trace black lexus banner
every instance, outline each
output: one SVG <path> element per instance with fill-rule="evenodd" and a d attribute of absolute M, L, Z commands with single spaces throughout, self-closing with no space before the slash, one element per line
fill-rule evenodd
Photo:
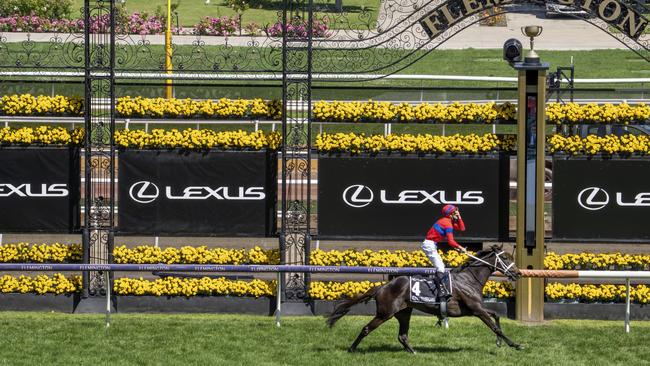
<path fill-rule="evenodd" d="M 211 236 L 267 236 L 275 233 L 276 214 L 275 209 L 277 186 L 277 154 L 264 151 L 225 151 L 193 152 L 174 150 L 127 150 L 119 152 L 118 233 L 125 234 L 185 235 L 201 234 Z"/>
<path fill-rule="evenodd" d="M 0 149 L 0 232 L 73 232 L 79 230 L 80 208 L 80 167 L 79 148 L 36 147 L 24 148 L 5 147 Z"/>
<path fill-rule="evenodd" d="M 588 159 L 571 157 L 571 158 L 555 158 L 553 165 L 553 238 L 559 240 L 582 240 L 630 241 L 650 239 L 650 226 L 647 221 L 650 216 L 650 159 L 637 158 L 604 160 L 599 158 Z"/>
<path fill-rule="evenodd" d="M 459 207 L 467 227 L 465 233 L 457 233 L 457 240 L 462 241 L 505 239 L 508 234 L 508 157 L 499 155 L 481 156 L 457 156 L 419 157 L 382 155 L 376 156 L 323 156 L 319 157 L 318 209 L 319 219 L 318 226 L 319 236 L 325 238 L 352 238 L 357 239 L 388 238 L 423 239 L 427 231 L 440 216 L 443 204 L 453 204 Z"/>

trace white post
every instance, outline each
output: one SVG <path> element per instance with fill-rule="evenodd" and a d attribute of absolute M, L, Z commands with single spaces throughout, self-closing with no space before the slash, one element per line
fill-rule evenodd
<path fill-rule="evenodd" d="M 281 287 L 282 273 L 278 271 L 277 275 L 276 298 L 276 309 L 275 314 L 276 322 L 276 326 L 279 327 L 281 326 L 280 319 L 281 321 Z"/>
<path fill-rule="evenodd" d="M 106 300 L 107 298 L 106 307 L 106 328 L 109 328 L 110 326 L 111 303 L 111 288 L 110 277 L 110 273 L 109 271 L 105 271 L 106 279 Z"/>
<path fill-rule="evenodd" d="M 0 233 L 0 246 L 3 242 L 3 235 L 4 234 Z"/>
<path fill-rule="evenodd" d="M 157 236 L 155 236 L 154 243 L 154 245 L 156 248 L 159 247 L 159 237 Z"/>
<path fill-rule="evenodd" d="M 626 302 L 625 323 L 625 332 L 628 333 L 630 332 L 630 302 L 631 304 L 630 295 L 630 278 L 626 278 Z"/>
<path fill-rule="evenodd" d="M 259 120 L 255 120 L 254 122 L 255 126 L 255 131 L 258 131 L 259 129 Z"/>

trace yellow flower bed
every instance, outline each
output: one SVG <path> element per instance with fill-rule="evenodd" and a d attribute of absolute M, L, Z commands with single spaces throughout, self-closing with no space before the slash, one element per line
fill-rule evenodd
<path fill-rule="evenodd" d="M 53 97 L 44 95 L 34 96 L 30 94 L 23 94 L 21 95 L 6 95 L 0 98 L 0 114 L 12 116 L 34 116 L 57 115 L 67 115 L 78 116 L 83 114 L 83 99 L 80 97 L 69 97 L 58 95 Z"/>
<path fill-rule="evenodd" d="M 315 250 L 310 253 L 310 264 L 324 266 L 366 266 L 389 267 L 430 267 L 431 263 L 422 250 L 409 251 L 399 250 L 394 251 L 384 250 L 375 251 L 371 250 L 358 251 L 354 249 L 349 249 L 344 251 L 334 250 L 327 251 L 319 250 Z M 445 253 L 439 250 L 439 253 L 447 267 L 456 267 L 466 262 L 467 257 L 459 252 L 452 250 Z"/>
<path fill-rule="evenodd" d="M 226 131 L 218 132 L 207 129 L 187 129 L 180 131 L 175 129 L 169 130 L 155 129 L 148 133 L 143 130 L 119 130 L 115 132 L 115 142 L 118 146 L 136 148 L 173 148 L 196 149 L 209 149 L 213 148 L 226 149 L 253 149 L 257 150 L 267 148 L 273 150 L 278 149 L 281 141 L 281 136 L 278 132 L 266 133 L 260 130 L 254 132 L 238 131 Z"/>
<path fill-rule="evenodd" d="M 495 281 L 489 280 L 486 284 L 483 289 L 483 296 L 489 298 L 507 299 L 515 297 L 515 290 L 513 285 L 511 282 L 499 281 Z"/>
<path fill-rule="evenodd" d="M 626 295 L 626 289 L 624 285 L 598 284 L 599 285 L 589 284 L 580 284 L 572 283 L 568 284 L 556 283 L 550 283 L 546 285 L 545 291 L 547 299 L 552 301 L 565 300 L 571 300 L 583 302 L 621 302 L 625 301 Z M 639 285 L 630 287 L 630 298 L 633 303 L 646 304 L 650 303 L 650 288 L 646 285 Z"/>
<path fill-rule="evenodd" d="M 50 293 L 59 294 L 72 293 L 80 291 L 82 287 L 82 280 L 81 276 L 75 275 L 67 277 L 60 273 L 56 273 L 50 276 L 48 275 L 40 275 L 32 277 L 22 275 L 18 277 L 10 275 L 4 275 L 0 277 L 0 292 L 5 293 L 34 293 L 41 294 Z"/>
<path fill-rule="evenodd" d="M 312 299 L 321 300 L 337 300 L 343 298 L 351 298 L 357 295 L 364 293 L 373 287 L 385 284 L 387 282 L 379 282 L 363 281 L 357 282 L 353 281 L 345 282 L 329 282 L 311 281 L 309 289 L 309 295 Z"/>
<path fill-rule="evenodd" d="M 346 282 L 323 282 L 313 281 L 310 285 L 309 294 L 312 299 L 323 300 L 337 300 L 343 298 L 350 298 L 364 293 L 373 287 L 385 284 L 387 282 L 378 282 L 364 281 L 356 282 L 352 281 Z M 510 298 L 514 296 L 514 290 L 512 284 L 507 282 L 488 281 L 483 291 L 484 297 L 501 298 Z"/>
<path fill-rule="evenodd" d="M 175 248 L 171 247 L 163 249 L 159 247 L 147 246 L 138 246 L 134 248 L 128 248 L 125 246 L 118 246 L 114 248 L 113 255 L 116 263 L 155 264 L 155 263 L 180 264 L 279 264 L 279 250 L 264 250 L 257 246 L 250 250 L 242 249 L 228 249 L 218 248 L 210 249 L 205 246 L 196 247 L 186 246 L 179 248 Z"/>
<path fill-rule="evenodd" d="M 602 270 L 606 269 L 629 270 L 650 270 L 650 255 L 636 254 L 608 253 L 584 253 L 575 254 L 571 253 L 559 255 L 553 252 L 548 252 L 545 257 L 544 262 L 545 269 L 555 270 L 568 269 L 595 269 Z"/>
<path fill-rule="evenodd" d="M 636 136 L 632 135 L 617 136 L 613 135 L 602 136 L 590 135 L 584 138 L 577 136 L 564 136 L 556 134 L 549 137 L 547 141 L 548 150 L 550 153 L 559 152 L 563 152 L 574 155 L 583 154 L 593 155 L 602 153 L 613 154 L 617 153 L 622 154 L 629 154 L 633 153 L 642 154 L 647 154 L 650 148 L 650 137 L 645 135 Z"/>
<path fill-rule="evenodd" d="M 116 111 L 119 116 L 134 118 L 142 117 L 151 118 L 195 118 L 193 117 L 228 119 L 260 118 L 271 119 L 281 119 L 282 107 L 281 101 L 267 101 L 260 99 L 245 100 L 241 99 L 234 100 L 223 98 L 216 101 L 210 100 L 200 101 L 189 99 L 177 99 L 132 97 L 127 96 L 118 98 L 116 105 Z"/>
<path fill-rule="evenodd" d="M 81 244 L 62 244 L 58 243 L 48 244 L 31 244 L 22 242 L 20 243 L 4 244 L 0 245 L 0 262 L 5 263 L 51 263 L 74 262 L 80 262 L 82 258 L 82 248 Z"/>
<path fill-rule="evenodd" d="M 456 102 L 449 104 L 432 104 L 426 103 L 411 105 L 407 103 L 395 104 L 370 100 L 366 102 L 329 102 L 323 101 L 315 102 L 313 108 L 314 121 L 354 122 L 480 123 L 514 122 L 516 118 L 516 105 L 509 103 L 498 105 L 494 103 L 479 104 L 473 103 L 463 104 Z M 205 100 L 153 98 L 135 97 L 126 96 L 117 99 L 116 111 L 119 116 L 129 118 L 200 118 L 245 119 L 252 118 L 281 119 L 282 102 L 278 100 L 267 101 L 260 99 L 243 100 L 222 98 L 218 100 Z M 576 103 L 561 104 L 557 103 L 548 103 L 546 113 L 549 123 L 650 123 L 650 106 L 643 104 L 632 106 L 626 103 L 597 105 L 593 104 L 580 105 Z M 69 97 L 60 95 L 54 96 L 24 94 L 20 95 L 6 95 L 0 98 L 0 114 L 33 116 L 46 115 L 67 115 L 78 116 L 83 114 L 83 98 L 77 96 Z"/>
<path fill-rule="evenodd" d="M 113 255 L 116 263 L 153 264 L 157 263 L 178 264 L 279 264 L 279 250 L 275 249 L 266 250 L 256 246 L 251 249 L 232 249 L 185 246 L 178 248 L 171 247 L 163 248 L 146 245 L 129 248 L 123 245 L 114 247 Z M 430 261 L 421 250 L 364 250 L 348 249 L 346 250 L 313 250 L 310 254 L 310 264 L 322 266 L 365 266 L 388 267 L 431 267 Z M 559 254 L 549 251 L 544 258 L 544 268 L 552 270 L 590 269 L 607 270 L 650 270 L 650 255 L 644 254 L 604 253 L 575 253 Z M 47 244 L 10 243 L 0 245 L 0 263 L 50 263 L 79 262 L 82 258 L 82 244 L 63 244 L 57 243 Z M 438 251 L 447 267 L 456 267 L 466 262 L 468 257 L 452 249 L 446 252 Z"/>
<path fill-rule="evenodd" d="M 208 277 L 198 278 L 189 278 L 167 277 L 161 279 L 151 280 L 147 280 L 140 278 L 119 278 L 115 280 L 113 286 L 114 292 L 118 295 L 130 295 L 141 296 L 145 295 L 162 296 L 195 296 L 199 295 L 208 296 L 224 295 L 239 296 L 252 296 L 256 297 L 271 296 L 275 295 L 276 281 L 264 281 L 255 279 L 251 281 L 235 281 L 222 278 L 212 279 Z"/>
<path fill-rule="evenodd" d="M 498 121 L 505 122 L 514 122 L 516 118 L 516 107 L 510 103 L 499 105 L 494 103 L 478 104 L 473 103 L 463 104 L 456 102 L 449 104 L 434 104 L 424 103 L 414 106 L 407 103 L 395 104 L 388 102 L 378 102 L 374 101 L 362 102 L 342 102 L 336 101 L 330 102 L 320 101 L 313 104 L 313 117 L 315 121 L 332 122 L 380 122 L 384 123 L 395 122 L 462 123 L 494 123 Z"/>
<path fill-rule="evenodd" d="M 443 136 L 424 134 L 413 135 L 409 134 L 397 134 L 364 136 L 364 134 L 346 133 L 337 133 L 333 134 L 323 133 L 316 136 L 315 148 L 321 152 L 347 152 L 356 153 L 367 152 L 374 153 L 382 151 L 409 153 L 439 154 L 444 153 L 485 153 L 498 150 L 511 150 L 514 146 L 514 138 L 510 137 L 502 138 L 494 134 L 485 134 L 481 136 L 475 134 Z"/>
<path fill-rule="evenodd" d="M 624 103 L 615 105 L 611 104 L 598 105 L 593 103 L 582 105 L 575 103 L 560 104 L 558 103 L 548 103 L 546 110 L 547 120 L 551 123 L 559 124 L 564 123 L 621 123 L 625 124 L 634 123 L 646 123 L 650 122 L 650 106 L 646 105 L 642 103 L 638 105 L 634 106 Z"/>
<path fill-rule="evenodd" d="M 0 128 L 0 144 L 15 145 L 29 145 L 33 144 L 50 145 L 80 145 L 84 139 L 84 128 L 79 128 L 70 130 L 60 127 L 40 126 L 35 128 L 29 127 L 16 128 L 10 127 L 6 127 Z"/>

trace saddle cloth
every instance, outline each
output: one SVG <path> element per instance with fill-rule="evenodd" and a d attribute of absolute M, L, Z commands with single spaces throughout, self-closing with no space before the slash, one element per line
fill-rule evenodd
<path fill-rule="evenodd" d="M 436 303 L 436 286 L 433 278 L 420 276 L 409 276 L 410 288 L 410 300 L 415 303 L 434 304 Z M 444 296 L 445 293 L 452 294 L 452 284 L 451 277 L 447 271 L 443 278 L 441 287 Z"/>

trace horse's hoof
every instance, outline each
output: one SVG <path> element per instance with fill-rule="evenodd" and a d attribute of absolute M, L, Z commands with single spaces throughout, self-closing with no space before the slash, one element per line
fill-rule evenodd
<path fill-rule="evenodd" d="M 496 340 L 496 345 L 497 347 L 501 347 L 502 345 L 502 341 L 499 339 Z"/>
<path fill-rule="evenodd" d="M 514 346 L 513 344 L 513 348 L 515 348 L 517 350 L 523 350 L 524 348 L 525 347 L 519 344 L 515 344 Z"/>
<path fill-rule="evenodd" d="M 356 349 L 351 347 L 346 350 L 350 353 L 353 353 L 357 350 Z"/>

